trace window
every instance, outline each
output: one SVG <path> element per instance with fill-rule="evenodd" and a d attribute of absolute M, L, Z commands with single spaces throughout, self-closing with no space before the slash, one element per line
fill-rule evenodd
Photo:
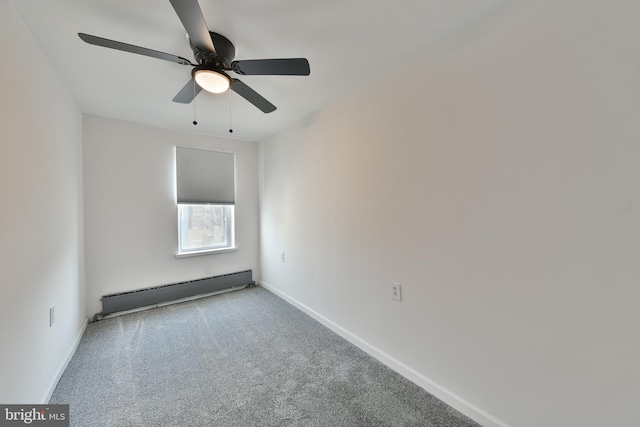
<path fill-rule="evenodd" d="M 226 249 L 234 247 L 233 206 L 227 205 L 203 205 L 181 204 L 178 207 L 179 225 L 179 253 L 185 253 L 197 251 Z"/>
<path fill-rule="evenodd" d="M 235 186 L 235 158 L 233 153 L 176 147 L 176 181 L 178 213 L 178 257 L 224 250 L 235 249 L 234 232 Z"/>

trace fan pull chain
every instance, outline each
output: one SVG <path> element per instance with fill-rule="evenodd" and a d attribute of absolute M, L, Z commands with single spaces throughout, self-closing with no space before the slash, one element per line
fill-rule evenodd
<path fill-rule="evenodd" d="M 193 111 L 194 117 L 193 124 L 194 126 L 198 124 L 197 120 L 196 119 L 196 86 L 195 79 L 192 81 L 194 82 L 193 87 L 193 91 L 194 95 L 193 100 Z"/>
<path fill-rule="evenodd" d="M 229 133 L 233 133 L 232 125 L 232 121 L 231 102 L 231 91 L 230 89 L 228 90 L 229 96 Z"/>

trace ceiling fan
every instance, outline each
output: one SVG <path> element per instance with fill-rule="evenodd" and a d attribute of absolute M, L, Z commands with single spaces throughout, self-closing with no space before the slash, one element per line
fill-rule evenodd
<path fill-rule="evenodd" d="M 227 70 L 242 75 L 295 75 L 306 76 L 310 74 L 308 59 L 302 58 L 235 60 L 235 47 L 227 38 L 217 33 L 209 31 L 197 0 L 169 0 L 187 32 L 190 46 L 193 51 L 196 64 L 183 57 L 83 33 L 77 33 L 83 41 L 90 44 L 161 59 L 184 65 L 192 66 L 192 78 L 178 93 L 172 101 L 187 104 L 192 102 L 196 95 L 203 89 L 213 93 L 223 93 L 230 88 L 266 114 L 276 110 L 275 106 L 239 79 L 228 76 Z"/>

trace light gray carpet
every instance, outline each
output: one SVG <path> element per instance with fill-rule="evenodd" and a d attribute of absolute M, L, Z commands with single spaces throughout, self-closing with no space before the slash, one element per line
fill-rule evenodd
<path fill-rule="evenodd" d="M 50 403 L 69 403 L 71 426 L 220 426 L 224 427 L 287 426 L 477 426 L 477 424 L 394 372 L 297 309 L 261 287 L 247 289 L 104 320 L 89 325 L 74 356 L 56 388 Z"/>

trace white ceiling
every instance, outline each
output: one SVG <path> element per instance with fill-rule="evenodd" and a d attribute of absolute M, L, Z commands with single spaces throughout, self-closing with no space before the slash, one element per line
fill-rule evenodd
<path fill-rule="evenodd" d="M 236 45 L 236 59 L 307 57 L 310 63 L 311 76 L 236 76 L 278 107 L 274 113 L 265 114 L 234 93 L 215 95 L 203 91 L 196 99 L 197 126 L 193 126 L 194 106 L 171 102 L 172 98 L 190 79 L 190 67 L 143 56 L 85 44 L 76 35 L 81 32 L 169 53 L 193 60 L 184 29 L 168 0 L 12 0 L 15 6 L 31 30 L 36 40 L 86 113 L 161 127 L 223 136 L 252 141 L 258 141 L 289 127 L 356 87 L 401 67 L 416 54 L 436 42 L 471 25 L 497 10 L 510 0 L 405 0 L 383 1 L 357 0 L 271 0 L 199 0 L 209 30 L 223 34 Z M 229 134 L 230 104 L 233 134 Z"/>

